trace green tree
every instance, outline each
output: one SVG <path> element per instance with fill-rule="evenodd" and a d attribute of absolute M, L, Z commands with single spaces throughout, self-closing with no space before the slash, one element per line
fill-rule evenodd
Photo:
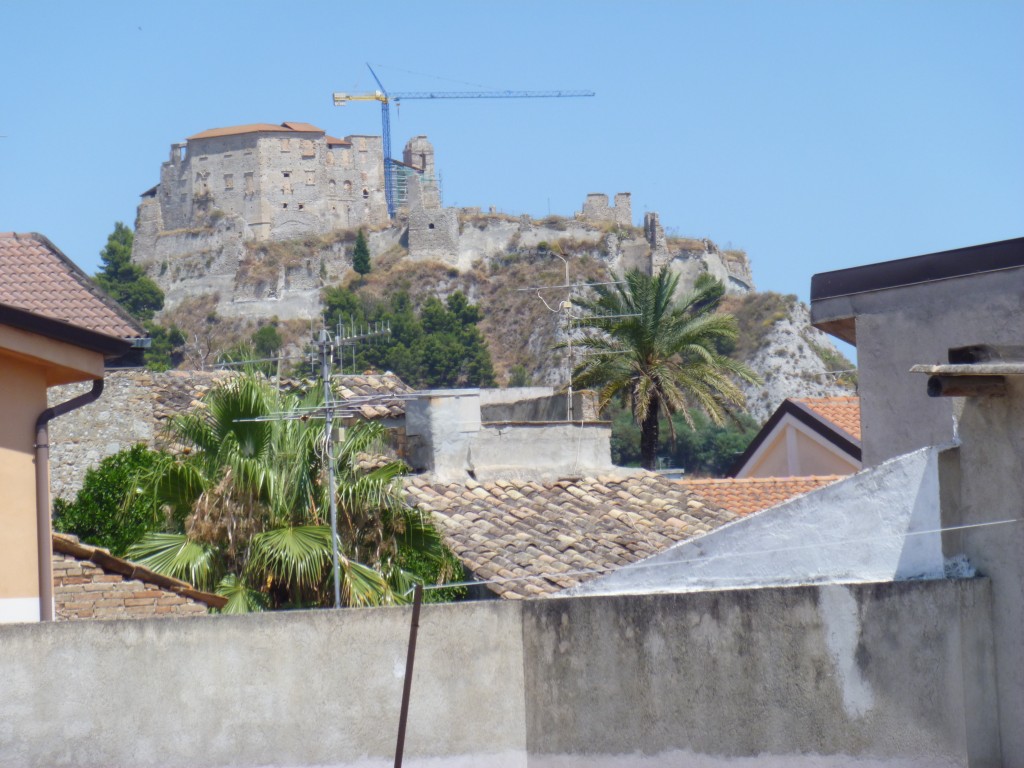
<path fill-rule="evenodd" d="M 59 498 L 54 500 L 54 529 L 76 535 L 84 542 L 110 550 L 115 555 L 124 556 L 130 545 L 147 532 L 160 527 L 158 506 L 150 496 L 139 493 L 136 478 L 138 474 L 151 470 L 160 460 L 160 455 L 140 444 L 104 458 L 96 468 L 87 469 L 82 486 L 72 502 Z"/>
<path fill-rule="evenodd" d="M 327 290 L 324 295 L 326 321 L 330 327 L 340 322 L 346 326 L 353 322 L 359 325 L 378 322 L 390 326 L 391 336 L 359 346 L 357 354 L 357 365 L 360 369 L 373 368 L 392 371 L 415 388 L 434 388 L 494 385 L 493 367 L 486 341 L 478 327 L 483 313 L 460 292 L 455 292 L 443 302 L 435 297 L 428 297 L 417 312 L 407 292 L 395 293 L 387 303 L 363 298 L 353 291 L 338 286 Z"/>
<path fill-rule="evenodd" d="M 364 276 L 371 271 L 370 251 L 363 231 L 361 228 L 358 232 L 353 251 L 353 268 L 360 276 Z"/>
<path fill-rule="evenodd" d="M 115 227 L 100 255 L 102 266 L 95 278 L 100 287 L 123 306 L 128 312 L 140 321 L 152 320 L 154 313 L 162 309 L 164 300 L 163 292 L 155 282 L 146 276 L 142 268 L 131 262 L 133 231 L 121 222 L 116 222 Z"/>
<path fill-rule="evenodd" d="M 204 407 L 174 419 L 170 437 L 183 449 L 140 477 L 140 484 L 167 513 L 168 527 L 164 532 L 146 534 L 128 553 L 148 567 L 229 597 L 227 612 L 331 604 L 333 598 L 329 501 L 322 423 L 297 419 L 266 419 L 270 414 L 294 410 L 302 404 L 295 396 L 282 394 L 259 376 L 242 375 L 211 390 L 204 399 Z M 369 471 L 359 470 L 358 458 L 374 448 L 384 435 L 382 425 L 363 422 L 348 429 L 337 450 L 336 468 L 343 595 L 346 604 L 359 605 L 399 602 L 416 577 L 400 566 L 399 553 L 406 548 L 434 560 L 443 554 L 437 530 L 421 514 L 404 504 L 397 478 L 405 466 L 390 460 Z"/>
<path fill-rule="evenodd" d="M 642 467 L 655 469 L 661 416 L 680 413 L 692 429 L 691 407 L 697 406 L 716 424 L 722 424 L 728 411 L 741 408 L 745 398 L 733 378 L 759 384 L 759 377 L 744 364 L 730 359 L 718 351 L 719 341 L 736 337 L 737 329 L 734 317 L 716 311 L 724 293 L 724 285 L 708 275 L 701 275 L 691 293 L 675 298 L 679 277 L 663 267 L 654 277 L 634 270 L 627 274 L 623 285 L 597 287 L 595 299 L 577 302 L 590 315 L 583 338 L 573 344 L 586 355 L 573 371 L 574 387 L 599 389 L 599 405 L 602 409 L 617 397 L 628 403 L 634 419 L 641 429 L 640 451 Z M 677 433 L 672 419 L 668 421 L 673 443 Z"/>
<path fill-rule="evenodd" d="M 277 328 L 277 322 L 272 322 L 261 327 L 252 335 L 251 340 L 255 354 L 261 359 L 273 357 L 277 355 L 283 344 L 283 340 Z"/>
<path fill-rule="evenodd" d="M 186 340 L 183 332 L 175 325 L 165 327 L 151 321 L 142 323 L 151 341 L 151 347 L 145 351 L 145 366 L 154 371 L 165 371 L 175 368 L 181 361 L 183 357 L 182 349 Z"/>
<path fill-rule="evenodd" d="M 715 425 L 700 409 L 691 409 L 689 414 L 694 426 L 690 429 L 682 413 L 671 416 L 679 436 L 673 445 L 666 435 L 661 435 L 657 452 L 658 459 L 666 459 L 666 466 L 684 469 L 688 475 L 697 476 L 724 477 L 758 432 L 760 426 L 749 414 L 743 413 L 730 417 L 721 425 Z M 615 410 L 612 419 L 611 449 L 614 463 L 621 466 L 639 466 L 641 461 L 640 448 L 640 430 L 627 409 Z"/>

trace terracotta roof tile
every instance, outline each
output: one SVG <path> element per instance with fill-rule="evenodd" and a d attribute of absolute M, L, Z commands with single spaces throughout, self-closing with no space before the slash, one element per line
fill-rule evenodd
<path fill-rule="evenodd" d="M 64 533 L 52 532 L 52 550 L 83 560 L 89 560 L 105 572 L 119 574 L 128 578 L 151 584 L 192 599 L 215 608 L 222 608 L 227 602 L 227 598 L 199 590 L 182 580 L 156 573 L 141 565 L 112 555 L 108 550 L 83 543 L 74 535 Z"/>
<path fill-rule="evenodd" d="M 839 396 L 835 397 L 805 398 L 789 398 L 794 402 L 802 405 L 858 441 L 861 439 L 860 420 L 860 399 L 856 396 Z"/>
<path fill-rule="evenodd" d="M 189 141 L 201 139 L 214 138 L 251 133 L 268 132 L 288 133 L 295 132 L 309 132 L 324 133 L 323 130 L 307 123 L 287 122 L 279 125 L 273 124 L 250 124 L 210 129 L 188 137 Z"/>
<path fill-rule="evenodd" d="M 689 490 L 698 497 L 738 515 L 743 516 L 766 509 L 842 479 L 839 475 L 826 476 L 786 477 L 782 478 L 762 477 L 738 479 L 734 478 L 720 479 L 687 479 L 673 481 Z"/>
<path fill-rule="evenodd" d="M 0 233 L 0 303 L 5 304 L 101 333 L 121 338 L 140 338 L 146 335 L 143 329 L 81 270 L 46 238 L 36 233 Z"/>
<path fill-rule="evenodd" d="M 414 390 L 393 373 L 388 372 L 383 374 L 339 375 L 333 377 L 334 392 L 342 400 L 367 397 L 375 397 L 374 402 L 362 405 L 360 411 L 362 417 L 369 420 L 385 418 L 398 418 L 405 414 L 405 401 L 400 396 L 411 394 Z M 281 389 L 290 392 L 306 392 L 320 384 L 309 379 L 281 379 Z"/>
<path fill-rule="evenodd" d="M 502 480 L 491 483 L 437 483 L 425 476 L 408 477 L 404 483 L 408 502 L 431 514 L 447 543 L 477 577 L 513 579 L 486 585 L 505 599 L 548 595 L 584 582 L 617 568 L 650 556 L 675 543 L 707 532 L 739 518 L 737 514 L 697 495 L 677 483 L 650 473 L 638 473 L 620 477 L 582 478 L 541 484 L 533 481 Z"/>

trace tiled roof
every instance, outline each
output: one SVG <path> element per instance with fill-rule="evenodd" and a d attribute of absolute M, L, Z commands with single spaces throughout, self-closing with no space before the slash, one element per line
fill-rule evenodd
<path fill-rule="evenodd" d="M 39 315 L 67 322 L 92 331 L 121 338 L 139 338 L 145 336 L 145 332 L 133 319 L 45 237 L 35 233 L 0 233 L 0 303 L 26 310 Z"/>
<path fill-rule="evenodd" d="M 327 146 L 351 146 L 351 142 L 350 142 L 345 139 L 334 137 L 327 134 L 325 137 Z"/>
<path fill-rule="evenodd" d="M 768 478 L 687 479 L 675 481 L 698 496 L 717 506 L 743 516 L 766 509 L 842 479 L 840 475 L 820 476 Z"/>
<path fill-rule="evenodd" d="M 791 398 L 793 402 L 801 404 L 819 416 L 858 441 L 861 439 L 860 422 L 860 399 L 856 396 L 847 396 L 843 397 Z"/>
<path fill-rule="evenodd" d="M 486 586 L 506 599 L 544 596 L 572 587 L 622 566 L 649 557 L 675 543 L 706 533 L 739 518 L 673 482 L 652 473 L 638 471 L 632 475 L 564 480 L 546 483 L 521 481 L 469 482 L 454 484 L 435 483 L 425 476 L 406 478 L 405 486 L 408 502 L 431 513 L 448 546 L 478 578 L 500 580 Z"/>
<path fill-rule="evenodd" d="M 288 133 L 293 132 L 309 132 L 324 133 L 323 130 L 307 123 L 287 122 L 280 125 L 270 124 L 250 124 L 210 129 L 188 137 L 187 140 L 192 140 L 213 138 L 251 133 L 270 132 Z"/>
<path fill-rule="evenodd" d="M 403 416 L 405 412 L 405 401 L 398 397 L 415 391 L 392 372 L 382 374 L 342 375 L 333 377 L 334 392 L 340 399 L 347 400 L 354 398 L 375 397 L 375 403 L 361 405 L 359 409 L 365 419 L 396 418 Z M 283 390 L 293 392 L 307 392 L 319 383 L 306 379 L 285 379 L 280 383 Z"/>
<path fill-rule="evenodd" d="M 53 551 L 69 555 L 81 560 L 88 560 L 107 572 L 119 574 L 128 578 L 151 584 L 203 603 L 215 608 L 221 608 L 227 603 L 227 599 L 218 595 L 204 592 L 181 580 L 153 572 L 145 567 L 124 559 L 111 555 L 108 550 L 82 543 L 76 536 L 54 532 L 52 536 Z"/>

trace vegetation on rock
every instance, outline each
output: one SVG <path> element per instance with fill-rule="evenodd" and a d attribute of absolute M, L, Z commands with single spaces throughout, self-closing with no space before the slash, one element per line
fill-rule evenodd
<path fill-rule="evenodd" d="M 326 322 L 332 327 L 340 323 L 348 327 L 390 326 L 391 334 L 355 347 L 355 370 L 375 369 L 379 371 L 390 370 L 415 388 L 446 388 L 494 385 L 494 374 L 486 341 L 477 326 L 482 318 L 481 310 L 457 290 L 445 302 L 431 295 L 417 308 L 407 292 L 398 292 L 387 301 L 378 301 L 342 287 L 327 289 L 324 296 Z"/>
<path fill-rule="evenodd" d="M 119 303 L 133 316 L 140 321 L 152 320 L 153 315 L 163 307 L 164 296 L 162 291 L 153 280 L 146 276 L 143 268 L 131 262 L 132 245 L 134 236 L 132 230 L 121 222 L 116 222 L 114 230 L 108 237 L 107 243 L 101 252 L 101 268 L 94 278 L 100 287 Z"/>
<path fill-rule="evenodd" d="M 370 253 L 366 238 L 362 229 L 359 229 L 353 251 L 353 270 L 363 277 L 371 271 Z"/>

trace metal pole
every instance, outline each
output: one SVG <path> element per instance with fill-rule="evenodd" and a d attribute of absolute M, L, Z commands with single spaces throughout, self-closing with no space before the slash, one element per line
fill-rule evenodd
<path fill-rule="evenodd" d="M 423 588 L 421 584 L 416 584 L 414 590 L 413 609 L 402 699 L 394 767 L 401 768 L 403 757 L 410 696 L 419 617 L 422 600 Z"/>
<path fill-rule="evenodd" d="M 334 608 L 341 608 L 337 515 L 336 486 L 333 446 L 333 404 L 330 379 L 329 354 L 329 346 L 326 329 L 321 329 L 319 339 L 321 355 L 321 373 L 324 385 L 325 409 L 325 431 L 330 501 L 330 517 L 332 540 L 333 581 L 334 585 Z"/>

